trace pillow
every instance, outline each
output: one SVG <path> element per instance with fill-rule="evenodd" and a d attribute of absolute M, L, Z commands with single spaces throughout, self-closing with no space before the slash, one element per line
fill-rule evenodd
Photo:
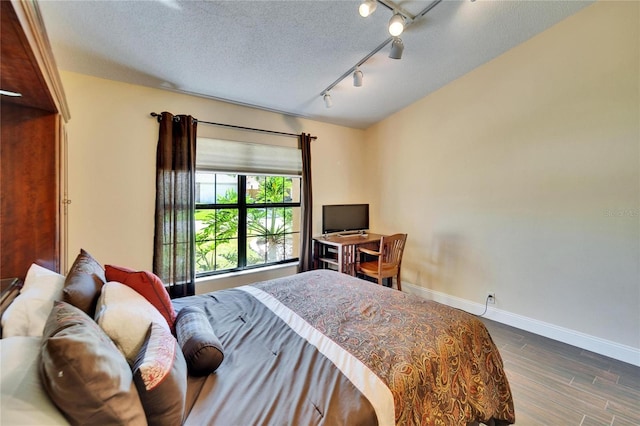
<path fill-rule="evenodd" d="M 182 424 L 185 405 L 187 386 L 187 369 L 186 362 L 174 336 L 165 328 L 153 322 L 149 329 L 145 340 L 133 366 L 133 379 L 136 386 L 145 411 L 147 420 L 150 425 L 165 425 L 170 426 Z"/>
<path fill-rule="evenodd" d="M 42 336 L 45 323 L 53 305 L 53 301 L 61 299 L 65 277 L 33 263 L 27 273 L 24 284 L 18 295 L 5 311 L 2 316 L 2 337 L 23 336 Z"/>
<path fill-rule="evenodd" d="M 82 249 L 76 258 L 66 278 L 63 293 L 63 300 L 77 307 L 90 316 L 93 317 L 97 300 L 100 295 L 100 291 L 102 286 L 106 281 L 103 268 L 89 253 Z"/>
<path fill-rule="evenodd" d="M 109 424 L 146 425 L 145 414 L 138 395 L 129 366 L 125 359 L 108 337 L 92 319 L 79 309 L 65 302 L 56 301 L 45 326 L 41 349 L 40 373 L 43 385 L 52 400 L 66 416 L 72 424 Z"/>
<path fill-rule="evenodd" d="M 125 356 L 129 364 L 133 364 L 141 348 L 150 325 L 154 322 L 163 325 L 165 329 L 170 331 L 168 325 L 158 310 L 136 291 L 126 285 L 116 282 L 109 282 L 102 287 L 102 292 L 97 305 L 95 318 L 97 323 L 113 341 Z"/>
<path fill-rule="evenodd" d="M 62 288 L 60 285 L 60 280 L 64 284 L 65 277 L 53 271 L 34 263 L 30 267 L 26 275 L 22 288 L 20 289 L 20 293 L 23 293 L 29 290 L 36 289 L 40 289 L 46 291 L 48 291 L 51 296 L 57 295 Z"/>
<path fill-rule="evenodd" d="M 169 295 L 161 279 L 151 272 L 145 271 L 134 271 L 126 268 L 110 265 L 105 265 L 105 274 L 108 281 L 114 281 L 122 283 L 132 288 L 142 295 L 153 305 L 154 305 L 163 316 L 171 329 L 174 333 L 176 314 Z"/>
<path fill-rule="evenodd" d="M 0 356 L 2 368 L 0 368 L 0 423 L 4 425 L 68 425 L 68 422 L 51 400 L 42 385 L 39 375 L 39 361 L 41 337 L 31 337 L 17 336 L 8 338 L 0 339 Z"/>
<path fill-rule="evenodd" d="M 214 372 L 222 362 L 224 358 L 223 348 L 219 340 L 215 334 L 204 312 L 200 308 L 188 306 L 181 309 L 177 316 L 176 325 L 176 331 L 178 342 L 182 350 L 186 361 L 189 374 L 196 376 L 203 376 Z"/>

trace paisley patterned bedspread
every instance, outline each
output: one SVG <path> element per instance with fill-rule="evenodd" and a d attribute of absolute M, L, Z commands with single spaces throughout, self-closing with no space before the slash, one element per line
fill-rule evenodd
<path fill-rule="evenodd" d="M 499 424 L 515 423 L 513 400 L 500 355 L 483 323 L 468 313 L 431 301 L 331 271 L 319 270 L 252 285 L 278 300 L 334 342 L 352 354 L 377 375 L 391 390 L 395 412 L 395 423 L 403 425 L 465 425 L 476 421 L 488 423 L 491 418 Z"/>

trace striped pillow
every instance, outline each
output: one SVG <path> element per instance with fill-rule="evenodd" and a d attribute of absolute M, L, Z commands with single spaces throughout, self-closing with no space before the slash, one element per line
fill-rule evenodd
<path fill-rule="evenodd" d="M 215 334 L 204 311 L 199 308 L 191 306 L 187 306 L 180 310 L 177 317 L 176 324 L 176 331 L 178 342 L 181 347 L 186 361 L 189 374 L 196 376 L 204 376 L 212 373 L 217 369 L 224 359 L 223 347 Z"/>

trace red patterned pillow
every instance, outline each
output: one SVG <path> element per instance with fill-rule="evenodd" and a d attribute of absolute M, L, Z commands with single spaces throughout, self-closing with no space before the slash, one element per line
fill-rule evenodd
<path fill-rule="evenodd" d="M 179 425 L 183 423 L 183 418 L 187 388 L 187 367 L 185 359 L 176 340 L 167 329 L 153 322 L 149 328 L 146 338 L 133 366 L 133 379 L 138 391 L 146 416 L 149 425 L 166 426 Z"/>
<path fill-rule="evenodd" d="M 175 331 L 175 327 L 176 313 L 171 302 L 170 297 L 159 277 L 152 273 L 147 271 L 136 271 L 122 267 L 110 265 L 105 265 L 105 272 L 107 281 L 115 281 L 126 285 L 135 290 L 149 301 L 153 305 L 154 305 L 166 320 L 173 334 Z"/>

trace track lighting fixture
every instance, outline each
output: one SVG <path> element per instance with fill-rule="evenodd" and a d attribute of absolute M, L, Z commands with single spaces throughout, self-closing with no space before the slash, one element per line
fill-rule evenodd
<path fill-rule="evenodd" d="M 403 54 L 404 46 L 402 40 L 398 37 L 394 37 L 391 45 L 391 49 L 389 54 L 389 58 L 394 59 L 401 59 Z"/>
<path fill-rule="evenodd" d="M 340 76 L 320 93 L 325 103 L 326 108 L 331 108 L 333 104 L 331 97 L 329 93 L 335 86 L 350 76 L 353 76 L 353 83 L 355 87 L 360 87 L 363 83 L 363 73 L 358 68 L 367 62 L 367 61 L 390 43 L 391 47 L 389 54 L 389 58 L 394 59 L 401 59 L 404 51 L 404 45 L 399 35 L 403 33 L 404 29 L 408 27 L 424 16 L 443 0 L 434 0 L 415 16 L 405 10 L 398 4 L 391 0 L 362 0 L 359 10 L 360 14 L 364 17 L 368 16 L 373 13 L 378 3 L 394 13 L 389 22 L 388 30 L 391 35 L 377 47 L 358 61 L 355 65 Z"/>
<path fill-rule="evenodd" d="M 325 103 L 326 108 L 331 108 L 333 103 L 331 97 L 329 93 L 326 93 L 323 95 L 323 99 Z"/>
<path fill-rule="evenodd" d="M 404 30 L 405 22 L 403 17 L 399 13 L 395 13 L 391 18 L 389 22 L 388 30 L 391 35 L 395 37 L 399 36 Z"/>
<path fill-rule="evenodd" d="M 361 87 L 363 83 L 363 74 L 357 67 L 353 74 L 353 85 L 356 87 Z"/>
<path fill-rule="evenodd" d="M 367 17 L 371 15 L 376 9 L 377 5 L 377 1 L 375 0 L 363 0 L 359 7 L 359 14 L 363 17 Z"/>

